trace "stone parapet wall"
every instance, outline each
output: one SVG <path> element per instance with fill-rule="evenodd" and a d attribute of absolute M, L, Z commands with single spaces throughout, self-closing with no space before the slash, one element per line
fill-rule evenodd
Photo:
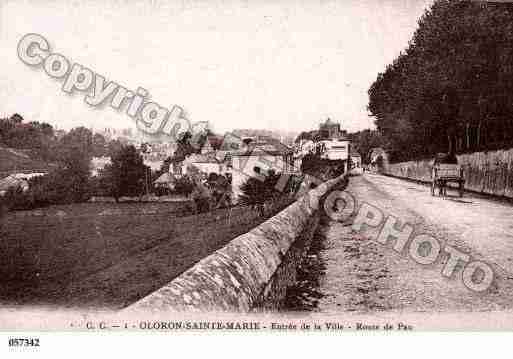
<path fill-rule="evenodd" d="M 308 248 L 319 221 L 319 207 L 323 196 L 331 189 L 346 182 L 348 178 L 344 175 L 319 185 L 284 210 L 252 230 L 236 238 L 224 247 L 199 262 L 165 286 L 130 306 L 125 310 L 158 311 L 216 311 L 245 312 L 279 308 L 284 299 L 288 286 L 295 284 L 296 270 Z"/>

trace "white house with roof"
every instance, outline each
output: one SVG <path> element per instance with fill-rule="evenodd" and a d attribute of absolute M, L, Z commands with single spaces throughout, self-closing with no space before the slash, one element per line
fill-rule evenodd
<path fill-rule="evenodd" d="M 295 173 L 293 154 L 293 150 L 276 139 L 266 136 L 261 136 L 256 138 L 247 145 L 236 151 L 230 151 L 228 155 L 230 171 L 231 173 L 233 198 L 235 202 L 242 193 L 241 187 L 250 177 L 259 178 L 263 178 L 271 170 L 277 173 Z"/>
<path fill-rule="evenodd" d="M 155 180 L 154 185 L 157 188 L 161 188 L 165 189 L 172 190 L 175 188 L 176 179 L 171 173 L 167 172 L 165 173 L 164 173 L 159 177 Z"/>
<path fill-rule="evenodd" d="M 226 171 L 227 166 L 221 161 L 216 157 L 214 153 L 207 154 L 198 154 L 192 154 L 186 158 L 182 163 L 181 174 L 188 174 L 191 170 L 192 167 L 198 171 L 207 175 L 211 173 L 215 173 L 219 175 L 224 175 Z"/>
<path fill-rule="evenodd" d="M 294 166 L 293 150 L 276 139 L 266 136 L 256 136 L 252 138 L 245 138 L 244 142 L 240 137 L 230 134 L 226 134 L 220 147 L 216 152 L 208 140 L 199 153 L 190 155 L 181 162 L 170 166 L 170 173 L 177 177 L 184 175 L 196 178 L 198 173 L 205 177 L 212 173 L 231 179 L 232 189 L 232 198 L 235 203 L 241 193 L 240 188 L 249 178 L 263 176 L 271 170 L 277 173 L 294 173 L 298 171 Z M 162 178 L 163 182 L 168 178 Z"/>

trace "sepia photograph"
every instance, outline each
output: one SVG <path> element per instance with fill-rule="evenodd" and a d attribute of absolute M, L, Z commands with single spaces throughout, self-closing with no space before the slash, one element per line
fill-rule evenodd
<path fill-rule="evenodd" d="M 513 330 L 513 3 L 506 1 L 436 0 L 70 0 L 0 0 L 0 281 L 0 331 L 8 336 L 0 345 L 14 351 L 42 347 L 41 337 L 27 332 L 165 334 L 196 333 L 380 333 L 508 331 Z"/>

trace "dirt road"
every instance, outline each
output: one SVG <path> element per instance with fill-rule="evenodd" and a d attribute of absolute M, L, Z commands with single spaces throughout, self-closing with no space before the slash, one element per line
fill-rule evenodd
<path fill-rule="evenodd" d="M 347 191 L 353 195 L 360 204 L 365 202 L 380 209 L 386 215 L 392 214 L 402 222 L 411 224 L 415 233 L 429 234 L 439 240 L 443 247 L 448 245 L 470 255 L 473 259 L 485 261 L 493 268 L 495 278 L 488 290 L 478 293 L 469 290 L 462 282 L 463 266 L 458 266 L 450 279 L 441 275 L 447 259 L 444 255 L 432 265 L 422 265 L 415 262 L 406 251 L 400 254 L 392 249 L 393 243 L 384 245 L 368 238 L 373 234 L 372 230 L 354 231 L 351 220 L 341 223 L 328 219 L 321 231 L 321 248 L 313 255 L 319 263 L 315 267 L 322 273 L 319 278 L 314 310 L 324 312 L 356 311 L 361 312 L 388 311 L 426 311 L 430 312 L 503 310 L 513 308 L 513 208 L 511 204 L 467 193 L 461 200 L 453 193 L 446 199 L 432 197 L 428 187 L 402 180 L 371 174 L 351 177 Z"/>

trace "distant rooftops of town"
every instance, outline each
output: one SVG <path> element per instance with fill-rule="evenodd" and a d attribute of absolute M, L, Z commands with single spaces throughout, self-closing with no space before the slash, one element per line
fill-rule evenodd
<path fill-rule="evenodd" d="M 290 147 L 282 143 L 281 141 L 270 136 L 262 135 L 257 136 L 241 138 L 238 144 L 231 141 L 224 141 L 221 150 L 230 152 L 231 156 L 245 156 L 265 154 L 270 155 L 287 155 L 293 153 L 293 149 Z"/>

